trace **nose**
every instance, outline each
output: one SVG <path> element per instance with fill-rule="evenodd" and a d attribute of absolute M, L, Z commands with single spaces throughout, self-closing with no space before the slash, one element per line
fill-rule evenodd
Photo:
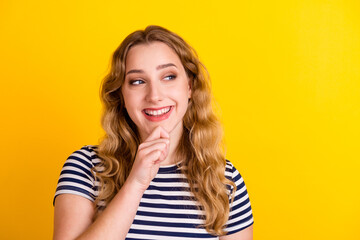
<path fill-rule="evenodd" d="M 163 100 L 163 92 L 160 85 L 156 83 L 152 82 L 153 83 L 148 84 L 147 89 L 146 100 L 150 102 L 155 102 Z"/>

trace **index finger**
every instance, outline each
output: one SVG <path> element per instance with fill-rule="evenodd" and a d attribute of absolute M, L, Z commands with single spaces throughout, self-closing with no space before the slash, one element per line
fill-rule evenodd
<path fill-rule="evenodd" d="M 155 140 L 161 138 L 168 138 L 170 137 L 166 130 L 160 126 L 159 126 L 155 128 L 145 141 L 146 143 L 146 141 L 150 141 Z"/>

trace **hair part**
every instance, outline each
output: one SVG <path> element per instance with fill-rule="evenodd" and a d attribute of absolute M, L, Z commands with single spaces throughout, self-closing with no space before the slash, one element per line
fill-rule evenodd
<path fill-rule="evenodd" d="M 140 137 L 136 126 L 130 118 L 124 106 L 124 100 L 120 90 L 125 80 L 126 58 L 131 47 L 141 44 L 148 44 L 158 41 L 166 44 L 178 55 L 191 82 L 192 93 L 187 110 L 183 119 L 184 130 L 175 155 L 182 160 L 182 171 L 187 177 L 191 191 L 205 212 L 203 227 L 210 233 L 214 235 L 222 235 L 226 233 L 224 229 L 229 215 L 229 193 L 226 185 L 232 186 L 234 194 L 236 188 L 235 184 L 224 176 L 226 163 L 225 156 L 222 146 L 222 129 L 219 121 L 213 109 L 210 79 L 205 68 L 199 60 L 195 50 L 179 36 L 162 27 L 156 26 L 149 26 L 144 30 L 138 30 L 127 36 L 113 54 L 110 71 L 103 81 L 101 86 L 100 95 L 103 105 L 103 111 L 101 121 L 105 134 L 98 147 L 98 154 L 102 162 L 94 170 L 96 177 L 100 182 L 99 194 L 95 201 L 96 205 L 102 202 L 109 203 L 123 185 L 130 173 L 140 141 Z M 101 209 L 97 209 L 97 215 Z"/>

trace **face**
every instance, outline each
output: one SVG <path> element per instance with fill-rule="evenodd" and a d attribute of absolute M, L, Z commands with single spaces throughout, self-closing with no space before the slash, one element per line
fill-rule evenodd
<path fill-rule="evenodd" d="M 182 120 L 188 106 L 188 101 L 191 96 L 190 81 L 180 60 L 176 53 L 169 47 L 165 44 L 160 42 L 155 42 L 148 44 L 144 44 L 133 46 L 129 51 L 126 60 L 126 74 L 124 83 L 122 87 L 122 92 L 125 103 L 125 107 L 130 117 L 137 127 L 143 142 L 147 138 L 154 128 L 161 126 L 169 133 L 171 137 L 180 137 L 182 133 L 183 127 Z"/>

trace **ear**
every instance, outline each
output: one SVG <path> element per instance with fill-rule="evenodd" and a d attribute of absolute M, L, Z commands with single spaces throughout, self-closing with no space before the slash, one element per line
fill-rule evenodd
<path fill-rule="evenodd" d="M 188 80 L 188 98 L 190 99 L 191 98 L 192 88 L 192 80 L 190 77 Z"/>

